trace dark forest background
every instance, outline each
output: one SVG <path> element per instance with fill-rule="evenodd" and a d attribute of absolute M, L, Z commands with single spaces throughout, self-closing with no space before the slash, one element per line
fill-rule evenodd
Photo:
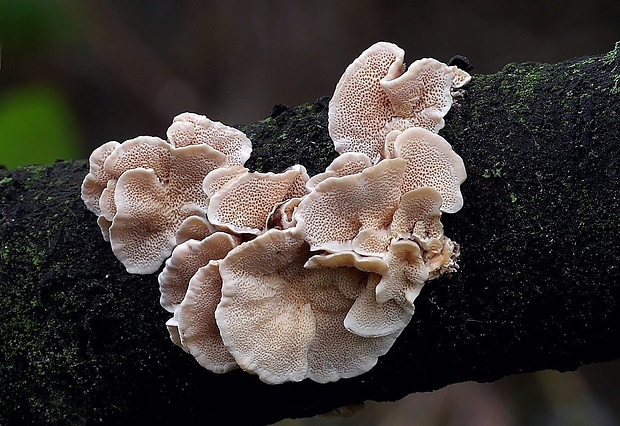
<path fill-rule="evenodd" d="M 298 105 L 331 94 L 345 67 L 367 47 L 378 40 L 392 41 L 405 49 L 407 61 L 430 56 L 446 62 L 455 54 L 466 55 L 474 66 L 473 73 L 491 74 L 511 62 L 537 61 L 555 62 L 577 56 L 608 52 L 620 37 L 620 2 L 613 0 L 568 0 L 501 2 L 491 0 L 426 2 L 394 0 L 318 1 L 157 0 L 0 0 L 0 35 L 2 39 L 0 79 L 0 162 L 10 167 L 28 163 L 52 161 L 56 158 L 86 158 L 93 148 L 109 140 L 121 141 L 142 134 L 163 135 L 173 116 L 184 111 L 198 112 L 228 125 L 253 122 L 267 117 L 274 104 Z"/>

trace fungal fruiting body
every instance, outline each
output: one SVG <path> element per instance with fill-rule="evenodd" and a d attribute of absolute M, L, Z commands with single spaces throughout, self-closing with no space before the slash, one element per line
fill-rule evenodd
<path fill-rule="evenodd" d="M 309 178 L 304 167 L 297 164 L 280 173 L 254 173 L 243 167 L 251 152 L 251 142 L 242 132 L 192 112 L 178 115 L 166 132 L 167 140 L 143 136 L 120 143 L 112 140 L 94 151 L 90 158 L 90 170 L 82 185 L 82 197 L 88 209 L 95 213 L 103 236 L 129 273 L 149 274 L 159 270 L 160 303 L 172 316 L 166 323 L 172 341 L 195 357 L 201 366 L 220 374 L 239 367 L 272 384 L 309 379 L 323 383 L 356 376 L 370 370 L 392 345 L 414 314 L 414 301 L 427 281 L 456 270 L 459 246 L 445 235 L 441 219 L 442 212 L 455 213 L 464 205 L 460 187 L 466 177 L 463 161 L 439 133 L 452 102 L 452 90 L 467 83 L 471 77 L 464 71 L 429 58 L 413 62 L 406 70 L 403 50 L 393 44 L 380 41 L 366 50 L 349 66 L 338 83 L 329 108 L 329 133 L 340 155 L 323 172 Z"/>

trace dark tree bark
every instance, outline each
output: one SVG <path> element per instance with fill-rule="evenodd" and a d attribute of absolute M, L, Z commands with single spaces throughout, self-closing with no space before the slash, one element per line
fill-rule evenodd
<path fill-rule="evenodd" d="M 546 369 L 572 370 L 583 364 L 614 359 L 620 357 L 620 256 L 618 247 L 620 199 L 620 44 L 606 55 L 580 58 L 557 64 L 511 64 L 495 75 L 476 75 L 447 118 L 442 134 L 463 158 L 469 175 L 462 188 L 466 206 L 456 214 L 443 216 L 446 234 L 461 244 L 460 271 L 427 284 L 416 301 L 416 315 L 387 355 L 367 375 L 323 385 L 308 381 L 275 386 L 263 384 L 256 377 L 238 370 L 221 376 L 209 372 L 169 341 L 164 324 L 169 314 L 160 307 L 156 275 L 128 275 L 102 239 L 93 214 L 84 209 L 78 190 L 88 168 L 85 161 L 60 162 L 47 166 L 29 166 L 0 173 L 0 425 L 43 424 L 127 424 L 131 422 L 191 420 L 200 425 L 223 419 L 244 424 L 265 424 L 289 417 L 309 416 L 365 400 L 392 401 L 414 392 L 433 390 L 449 384 L 469 380 L 489 382 L 510 374 Z M 322 170 L 335 155 L 326 129 L 327 99 L 295 108 L 275 107 L 269 119 L 241 127 L 255 143 L 249 168 L 279 171 L 297 162 L 306 165 L 311 175 Z"/>

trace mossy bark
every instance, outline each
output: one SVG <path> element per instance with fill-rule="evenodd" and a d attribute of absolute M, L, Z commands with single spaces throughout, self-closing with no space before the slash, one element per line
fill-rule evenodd
<path fill-rule="evenodd" d="M 85 160 L 0 171 L 0 425 L 45 424 L 55 425 L 126 424 L 133 422 L 191 420 L 200 425 L 224 419 L 231 423 L 265 424 L 289 417 L 308 416 L 366 400 L 393 401 L 413 392 L 433 390 L 462 380 L 492 381 L 509 374 L 543 369 L 572 370 L 583 364 L 620 357 L 620 251 L 616 240 L 620 234 L 620 133 L 620 49 L 619 45 L 606 55 L 580 58 L 557 64 L 510 64 L 494 75 L 476 75 L 447 118 L 442 134 L 463 158 L 469 175 L 462 188 L 466 206 L 456 214 L 443 216 L 446 234 L 461 244 L 460 271 L 427 284 L 416 301 L 416 313 L 408 327 L 374 369 L 359 377 L 322 385 L 309 381 L 271 386 L 240 370 L 218 376 L 209 372 L 169 341 L 164 323 L 170 315 L 159 306 L 157 275 L 128 275 L 103 240 L 93 216 L 80 201 L 79 188 L 88 166 Z M 279 171 L 295 163 L 305 164 L 311 175 L 320 171 L 336 156 L 327 133 L 327 98 L 295 108 L 276 107 L 268 119 L 241 127 L 255 143 L 249 168 Z"/>

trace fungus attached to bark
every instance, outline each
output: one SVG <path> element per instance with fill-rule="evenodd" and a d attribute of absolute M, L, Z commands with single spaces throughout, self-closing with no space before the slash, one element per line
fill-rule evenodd
<path fill-rule="evenodd" d="M 206 144 L 225 154 L 226 156 L 226 164 L 230 166 L 237 165 L 243 166 L 251 154 L 252 148 L 251 142 L 244 133 L 234 128 L 225 125 L 220 122 L 214 122 L 203 115 L 187 112 L 176 116 L 167 131 L 167 136 L 171 144 L 176 147 L 180 147 L 198 144 Z"/>
<path fill-rule="evenodd" d="M 391 222 L 392 216 L 397 207 L 401 195 L 400 190 L 407 161 L 401 159 L 383 160 L 376 165 L 365 169 L 360 173 L 341 177 L 331 177 L 318 184 L 300 203 L 295 213 L 298 225 L 294 228 L 310 245 L 312 250 L 342 251 L 352 249 L 352 241 L 363 229 L 386 229 Z"/>
<path fill-rule="evenodd" d="M 442 197 L 441 211 L 455 213 L 462 207 L 463 201 L 460 186 L 466 178 L 466 171 L 463 161 L 460 156 L 453 151 L 451 146 L 443 137 L 422 128 L 410 128 L 397 135 L 394 141 L 394 153 L 395 157 L 407 159 L 407 168 L 401 189 L 403 194 L 412 190 L 423 187 L 430 187 L 436 189 Z"/>
<path fill-rule="evenodd" d="M 378 357 L 388 351 L 397 335 L 369 339 L 350 333 L 344 326 L 344 318 L 366 282 L 366 273 L 351 267 L 304 268 L 304 264 L 310 255 L 309 245 L 289 232 L 273 229 L 235 248 L 219 264 L 222 281 L 222 299 L 216 310 L 215 316 L 225 345 L 243 370 L 258 374 L 261 380 L 274 384 L 308 378 L 323 383 L 361 374 L 374 366 Z"/>
<path fill-rule="evenodd" d="M 194 356 L 205 369 L 221 374 L 238 366 L 271 384 L 308 379 L 323 383 L 364 374 L 387 352 L 414 314 L 414 301 L 425 283 L 455 269 L 460 247 L 444 235 L 441 212 L 455 213 L 463 204 L 460 186 L 466 177 L 463 161 L 437 132 L 444 126 L 444 117 L 452 105 L 452 90 L 467 83 L 471 77 L 464 71 L 429 58 L 416 61 L 407 69 L 404 64 L 404 51 L 392 43 L 380 42 L 367 49 L 348 67 L 338 83 L 329 107 L 329 132 L 340 155 L 323 172 L 309 178 L 304 167 L 297 164 L 281 173 L 254 173 L 243 167 L 251 152 L 251 142 L 242 132 L 191 112 L 176 116 L 167 131 L 168 141 L 146 135 L 124 142 L 108 142 L 91 154 L 89 173 L 82 184 L 82 200 L 98 217 L 98 225 L 129 273 L 154 273 L 168 257 L 158 279 L 161 293 L 160 304 L 173 315 L 166 323 L 172 341 Z"/>
<path fill-rule="evenodd" d="M 379 42 L 366 49 L 345 71 L 337 85 L 329 106 L 329 132 L 338 153 L 351 152 L 361 152 L 367 154 L 372 161 L 377 162 L 384 147 L 386 135 L 393 129 L 403 130 L 415 126 L 438 132 L 444 125 L 444 118 L 452 104 L 451 88 L 455 87 L 454 82 L 456 76 L 459 87 L 468 81 L 466 72 L 430 58 L 417 60 L 406 70 L 404 63 L 404 51 L 393 43 Z"/>
<path fill-rule="evenodd" d="M 178 334 L 181 346 L 194 356 L 200 365 L 215 373 L 224 373 L 236 368 L 237 363 L 224 344 L 214 316 L 217 305 L 220 301 L 222 281 L 216 261 L 210 261 L 208 264 L 198 269 L 196 273 L 191 277 L 185 297 L 175 313 L 175 317 L 178 329 Z"/>
<path fill-rule="evenodd" d="M 167 144 L 169 155 L 157 173 L 154 169 L 137 168 L 125 171 L 117 181 L 114 196 L 116 211 L 110 231 L 110 243 L 115 254 L 127 268 L 128 272 L 145 274 L 155 272 L 169 255 L 176 244 L 176 233 L 185 219 L 193 215 L 204 215 L 208 200 L 202 189 L 203 179 L 210 171 L 220 166 L 224 159 L 222 154 L 207 145 L 195 145 L 179 148 L 174 148 Z"/>
<path fill-rule="evenodd" d="M 205 180 L 209 188 L 215 186 L 210 182 L 221 181 L 219 178 L 222 174 L 229 180 L 220 187 L 210 198 L 207 214 L 210 223 L 221 230 L 238 234 L 246 234 L 259 235 L 266 230 L 268 218 L 275 205 L 287 200 L 304 196 L 307 192 L 306 185 L 308 176 L 303 166 L 293 166 L 281 174 L 269 173 L 250 172 L 246 170 L 242 173 L 231 173 L 232 178 L 219 170 L 214 171 L 219 179 L 214 179 L 209 174 Z"/>

